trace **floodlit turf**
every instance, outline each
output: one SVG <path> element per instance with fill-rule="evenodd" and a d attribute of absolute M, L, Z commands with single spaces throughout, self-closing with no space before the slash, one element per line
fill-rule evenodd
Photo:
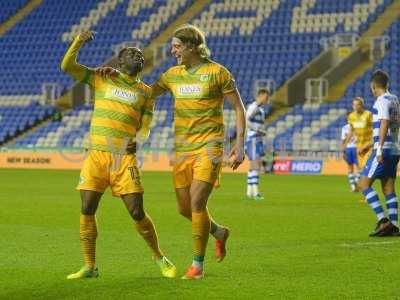
<path fill-rule="evenodd" d="M 145 244 L 135 232 L 131 220 L 121 201 L 106 193 L 98 211 L 99 236 L 98 241 L 98 264 L 101 276 L 97 279 L 67 281 L 66 275 L 79 269 L 82 264 L 78 236 L 80 199 L 74 189 L 79 172 L 57 171 L 0 170 L 1 185 L 0 198 L 0 299 L 171 299 L 399 299 L 400 273 L 400 238 L 369 238 L 368 233 L 374 228 L 375 218 L 368 206 L 359 203 L 360 196 L 349 192 L 345 177 L 300 176 L 261 176 L 265 201 L 256 203 L 245 199 L 245 175 L 224 175 L 221 188 L 212 195 L 209 207 L 215 219 L 231 228 L 228 257 L 219 265 L 213 260 L 214 241 L 211 237 L 206 262 L 206 278 L 196 282 L 162 278 Z M 145 207 L 157 226 L 162 248 L 170 259 L 176 263 L 181 276 L 191 261 L 191 224 L 177 214 L 170 173 L 144 173 L 143 178 L 145 189 Z"/>

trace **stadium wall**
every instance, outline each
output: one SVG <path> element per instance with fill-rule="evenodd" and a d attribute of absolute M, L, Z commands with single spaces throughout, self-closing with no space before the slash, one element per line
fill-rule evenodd
<path fill-rule="evenodd" d="M 0 168 L 23 169 L 44 169 L 67 170 L 79 170 L 81 167 L 83 162 L 87 155 L 85 152 L 69 152 L 60 150 L 55 152 L 16 151 L 0 153 Z M 150 152 L 138 157 L 139 164 L 144 171 L 172 171 L 172 156 L 166 153 Z M 236 172 L 247 172 L 249 162 L 245 161 Z M 233 172 L 228 166 L 224 167 L 224 172 Z"/>
<path fill-rule="evenodd" d="M 276 174 L 304 174 L 327 175 L 345 175 L 348 173 L 347 166 L 343 160 L 335 157 L 331 157 L 322 159 L 310 159 L 306 158 L 286 157 L 275 157 L 273 167 L 273 172 Z"/>
<path fill-rule="evenodd" d="M 9 152 L 4 152 L 0 153 L 0 168 L 25 169 L 44 169 L 67 170 L 79 170 L 86 156 L 85 153 L 68 152 L 60 150 L 56 152 L 15 151 Z M 345 163 L 336 157 L 320 159 L 307 159 L 291 157 L 274 157 L 273 172 L 276 174 L 304 174 L 343 175 L 347 174 L 347 168 Z M 138 158 L 142 165 L 143 171 L 172 171 L 172 163 L 171 156 L 166 153 L 155 153 L 146 153 Z M 246 160 L 235 173 L 246 173 L 248 169 L 248 161 Z M 233 172 L 227 165 L 223 168 L 223 172 Z"/>

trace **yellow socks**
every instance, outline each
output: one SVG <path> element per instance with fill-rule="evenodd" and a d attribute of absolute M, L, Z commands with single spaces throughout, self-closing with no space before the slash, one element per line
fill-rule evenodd
<path fill-rule="evenodd" d="M 96 222 L 95 215 L 85 215 L 81 214 L 80 219 L 80 241 L 82 250 L 84 257 L 84 259 L 86 266 L 93 269 L 95 266 L 95 254 L 96 246 L 97 230 L 97 226 Z"/>
<path fill-rule="evenodd" d="M 156 259 L 160 259 L 163 255 L 159 247 L 157 234 L 153 223 L 150 217 L 146 214 L 144 218 L 143 219 L 139 221 L 135 221 L 135 225 L 136 229 L 140 235 L 141 235 L 153 252 Z"/>
<path fill-rule="evenodd" d="M 193 260 L 197 262 L 202 268 L 202 263 L 204 259 L 210 230 L 210 220 L 207 210 L 199 213 L 192 212 L 192 227 L 193 249 L 193 256 L 194 254 Z"/>
<path fill-rule="evenodd" d="M 224 231 L 223 229 L 224 227 L 215 222 L 215 221 L 212 217 L 208 211 L 208 208 L 206 208 L 210 221 L 210 232 L 217 240 L 223 238 Z M 189 215 L 185 215 L 185 216 L 188 220 L 192 221 L 192 217 L 191 212 Z"/>

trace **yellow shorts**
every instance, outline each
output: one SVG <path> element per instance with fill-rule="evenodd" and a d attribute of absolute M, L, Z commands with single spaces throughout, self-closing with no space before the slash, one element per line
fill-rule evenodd
<path fill-rule="evenodd" d="M 173 169 L 173 179 L 175 188 L 182 188 L 189 187 L 194 179 L 204 181 L 214 185 L 219 177 L 222 165 L 223 149 L 217 148 L 206 148 L 192 152 L 176 153 Z"/>
<path fill-rule="evenodd" d="M 76 190 L 89 190 L 103 193 L 108 186 L 110 186 L 112 191 L 113 196 L 119 196 L 134 193 L 143 193 L 143 188 L 141 182 L 141 175 L 139 169 L 137 168 L 136 155 L 128 155 L 114 154 L 109 152 L 94 150 L 89 150 L 88 155 L 84 162 L 83 166 L 80 173 L 80 179 Z"/>

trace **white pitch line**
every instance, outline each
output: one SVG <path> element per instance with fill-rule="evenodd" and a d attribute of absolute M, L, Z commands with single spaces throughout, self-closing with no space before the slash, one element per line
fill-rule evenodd
<path fill-rule="evenodd" d="M 340 244 L 340 246 L 345 247 L 351 248 L 354 247 L 373 246 L 378 246 L 383 245 L 396 244 L 400 243 L 400 241 L 382 241 L 378 242 L 379 241 L 375 242 L 361 242 L 350 244 L 351 243 L 346 243 Z"/>

